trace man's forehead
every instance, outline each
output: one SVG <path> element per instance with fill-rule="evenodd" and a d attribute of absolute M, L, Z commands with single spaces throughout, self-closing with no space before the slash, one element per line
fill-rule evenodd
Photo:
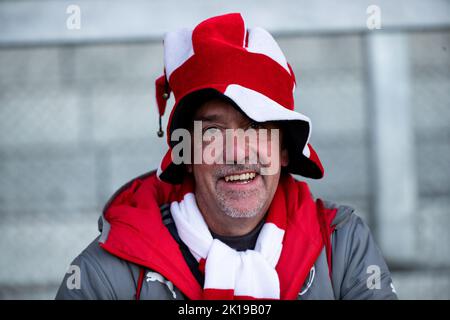
<path fill-rule="evenodd" d="M 198 104 L 193 113 L 192 121 L 216 122 L 216 123 L 232 121 L 240 122 L 242 124 L 247 124 L 251 122 L 257 122 L 249 118 L 232 100 L 219 96 L 215 96 Z M 282 124 L 277 121 L 270 121 L 266 122 L 263 122 L 264 126 L 268 129 L 276 128 L 282 130 Z"/>
<path fill-rule="evenodd" d="M 244 120 L 251 121 L 246 114 L 232 104 L 224 100 L 220 99 L 213 99 L 205 102 L 196 109 L 194 115 L 194 120 L 216 121 L 231 118 L 236 118 L 240 120 Z"/>

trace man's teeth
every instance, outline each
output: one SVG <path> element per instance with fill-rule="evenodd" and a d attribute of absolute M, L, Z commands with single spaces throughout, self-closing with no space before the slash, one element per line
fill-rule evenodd
<path fill-rule="evenodd" d="M 254 179 L 256 175 L 257 174 L 253 172 L 251 173 L 246 173 L 238 175 L 233 175 L 225 176 L 225 180 L 226 182 L 233 181 L 245 181 Z"/>

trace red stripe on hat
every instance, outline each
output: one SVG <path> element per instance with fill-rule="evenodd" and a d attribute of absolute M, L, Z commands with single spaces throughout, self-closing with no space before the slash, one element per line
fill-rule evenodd
<path fill-rule="evenodd" d="M 202 45 L 206 42 L 214 41 L 227 43 L 228 45 L 232 44 L 238 46 L 243 46 L 245 34 L 245 24 L 242 16 L 238 13 L 234 13 L 230 14 L 210 18 L 202 22 L 195 27 L 192 38 L 193 38 L 194 48 L 196 43 L 202 43 Z"/>
<path fill-rule="evenodd" d="M 181 99 L 188 93 L 201 88 L 214 87 L 218 85 L 223 85 L 225 89 L 229 84 L 237 84 L 258 92 L 275 101 L 279 104 L 290 110 L 294 110 L 293 88 L 294 84 L 293 78 L 283 67 L 266 55 L 248 52 L 243 48 L 239 48 L 227 46 L 222 46 L 219 42 L 213 45 L 203 46 L 200 52 L 197 52 L 170 75 L 169 82 L 177 101 Z"/>

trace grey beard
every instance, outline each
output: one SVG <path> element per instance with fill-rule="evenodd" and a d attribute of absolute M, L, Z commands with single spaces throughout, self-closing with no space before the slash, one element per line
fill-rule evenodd
<path fill-rule="evenodd" d="M 258 198 L 258 202 L 255 207 L 250 210 L 246 209 L 245 210 L 230 206 L 227 203 L 231 201 L 229 200 L 235 198 L 233 197 L 245 198 L 246 196 L 245 192 L 241 192 L 238 194 L 236 194 L 230 197 L 228 194 L 219 193 L 216 195 L 218 202 L 219 207 L 224 214 L 232 218 L 252 218 L 258 215 L 261 211 L 264 205 L 265 199 L 263 194 L 259 194 Z M 253 193 L 254 191 L 250 192 Z"/>

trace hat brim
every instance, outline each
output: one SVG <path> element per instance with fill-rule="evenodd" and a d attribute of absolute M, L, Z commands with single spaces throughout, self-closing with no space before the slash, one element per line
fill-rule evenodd
<path fill-rule="evenodd" d="M 324 172 L 323 167 L 316 153 L 312 147 L 308 142 L 311 134 L 311 122 L 308 117 L 298 112 L 287 109 L 273 100 L 258 92 L 237 84 L 232 84 L 227 86 L 219 85 L 209 86 L 206 88 L 199 88 L 193 91 L 196 93 L 203 89 L 214 89 L 217 94 L 222 97 L 229 100 L 248 117 L 257 122 L 275 121 L 280 123 L 284 133 L 285 141 L 289 156 L 289 163 L 286 169 L 288 172 L 310 178 L 319 179 L 323 177 Z M 158 177 L 163 181 L 174 184 L 179 184 L 184 180 L 185 170 L 184 164 L 177 165 L 173 163 L 171 157 L 172 149 L 170 148 L 162 160 L 157 173 Z M 182 104 L 183 97 L 175 105 L 169 121 L 169 136 L 174 129 L 180 127 L 181 123 L 187 119 L 186 113 L 193 111 L 188 109 L 188 104 Z"/>

